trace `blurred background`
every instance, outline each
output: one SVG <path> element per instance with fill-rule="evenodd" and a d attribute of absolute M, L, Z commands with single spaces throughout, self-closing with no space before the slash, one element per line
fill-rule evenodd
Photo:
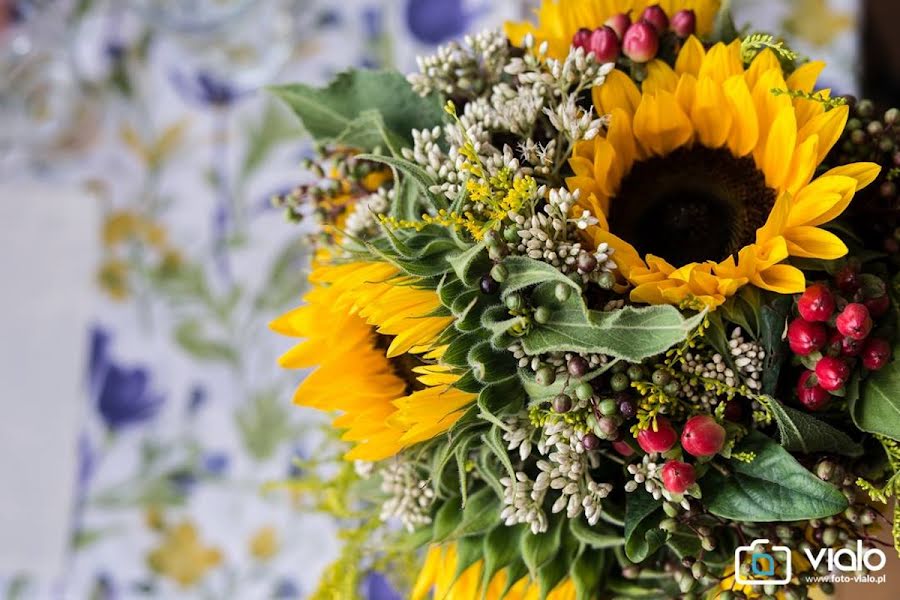
<path fill-rule="evenodd" d="M 0 0 L 0 287 L 0 403 L 0 598 L 114 599 L 119 598 L 305 598 L 337 551 L 336 523 L 305 505 L 302 495 L 272 484 L 309 475 L 324 451 L 318 416 L 290 404 L 296 374 L 280 372 L 274 360 L 286 344 L 266 330 L 267 321 L 300 301 L 309 252 L 269 199 L 305 179 L 302 162 L 314 149 L 295 121 L 262 89 L 269 84 L 299 81 L 321 84 L 346 67 L 415 69 L 415 57 L 451 39 L 525 15 L 533 2 L 465 0 Z M 866 6 L 854 0 L 734 0 L 738 26 L 752 21 L 756 30 L 785 31 L 797 51 L 829 61 L 823 83 L 841 93 L 870 92 L 896 98 L 899 58 L 890 41 L 900 20 L 891 1 Z M 374 573 L 362 593 L 369 600 L 400 598 Z"/>

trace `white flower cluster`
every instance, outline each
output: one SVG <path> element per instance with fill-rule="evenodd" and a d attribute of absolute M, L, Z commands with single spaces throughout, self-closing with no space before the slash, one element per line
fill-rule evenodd
<path fill-rule="evenodd" d="M 395 195 L 395 188 L 387 189 L 382 187 L 368 196 L 361 198 L 353 207 L 349 213 L 345 225 L 345 230 L 354 237 L 365 238 L 375 236 L 379 231 L 378 216 L 385 214 L 392 203 Z"/>
<path fill-rule="evenodd" d="M 533 482 L 524 472 L 517 472 L 515 481 L 507 477 L 501 479 L 504 489 L 504 508 L 501 516 L 507 525 L 522 523 L 528 524 L 535 533 L 546 530 L 547 518 L 542 506 L 547 494 L 553 491 L 559 493 L 551 508 L 552 513 L 566 512 L 567 518 L 575 518 L 583 513 L 589 524 L 594 525 L 599 520 L 602 509 L 602 501 L 613 489 L 612 484 L 595 482 L 588 471 L 599 466 L 598 455 L 586 449 L 582 441 L 585 435 L 563 420 L 553 420 L 546 423 L 536 446 L 531 443 L 535 429 L 523 419 L 508 420 L 509 430 L 503 435 L 511 451 L 518 450 L 519 458 L 526 460 L 535 446 L 541 457 L 536 463 L 540 472 Z"/>
<path fill-rule="evenodd" d="M 436 55 L 416 58 L 420 73 L 412 74 L 408 78 L 414 90 L 424 96 L 437 91 L 448 97 L 466 97 L 483 93 L 486 87 L 499 80 L 508 61 L 508 43 L 505 35 L 500 29 L 491 29 L 472 35 L 467 35 L 461 42 L 453 41 L 439 48 Z"/>
<path fill-rule="evenodd" d="M 408 462 L 398 460 L 389 464 L 381 471 L 382 481 L 381 490 L 390 496 L 382 506 L 380 517 L 383 522 L 395 518 L 410 532 L 414 532 L 417 528 L 431 523 L 430 508 L 434 500 L 434 492 L 428 482 L 419 478 L 413 465 Z"/>
<path fill-rule="evenodd" d="M 669 501 L 674 499 L 672 494 L 665 488 L 661 478 L 662 466 L 655 462 L 655 458 L 649 454 L 644 455 L 640 463 L 632 463 L 627 466 L 627 471 L 632 475 L 633 479 L 625 484 L 625 490 L 630 493 L 635 491 L 642 486 L 656 500 L 663 498 Z M 687 497 L 691 494 L 687 492 L 682 496 L 680 496 L 678 502 L 683 509 L 690 510 L 690 505 Z"/>

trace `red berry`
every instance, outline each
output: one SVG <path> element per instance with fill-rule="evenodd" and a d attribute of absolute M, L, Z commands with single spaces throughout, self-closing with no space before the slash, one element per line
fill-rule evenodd
<path fill-rule="evenodd" d="M 694 33 L 696 29 L 696 16 L 694 11 L 689 9 L 679 11 L 673 15 L 671 22 L 671 28 L 679 38 L 685 39 Z"/>
<path fill-rule="evenodd" d="M 622 39 L 625 33 L 631 24 L 631 21 L 628 15 L 623 13 L 620 13 L 609 18 L 604 24 L 612 28 L 620 39 Z"/>
<path fill-rule="evenodd" d="M 867 369 L 872 371 L 876 371 L 881 369 L 890 361 L 892 353 L 891 347 L 888 341 L 882 338 L 873 337 L 866 341 L 861 354 L 863 366 Z"/>
<path fill-rule="evenodd" d="M 663 34 L 669 29 L 669 20 L 667 15 L 663 9 L 658 5 L 646 7 L 641 16 L 641 19 L 646 21 L 653 26 L 658 34 Z"/>
<path fill-rule="evenodd" d="M 658 428 L 654 431 L 652 427 L 639 432 L 637 436 L 638 443 L 643 450 L 648 453 L 652 453 L 657 452 L 662 453 L 668 451 L 674 446 L 678 439 L 678 435 L 668 419 L 663 417 L 659 417 L 656 422 Z"/>
<path fill-rule="evenodd" d="M 817 362 L 815 370 L 819 385 L 826 391 L 835 391 L 843 387 L 850 375 L 850 368 L 846 361 L 839 358 L 826 356 L 822 358 Z"/>
<path fill-rule="evenodd" d="M 825 344 L 827 340 L 827 332 L 824 325 L 820 323 L 812 323 L 802 318 L 797 318 L 792 321 L 788 328 L 788 340 L 791 350 L 796 354 L 800 356 L 806 356 L 822 348 Z"/>
<path fill-rule="evenodd" d="M 879 318 L 885 314 L 886 314 L 890 306 L 890 300 L 889 295 L 885 294 L 878 297 L 865 299 L 864 304 L 873 318 Z"/>
<path fill-rule="evenodd" d="M 798 300 L 798 310 L 800 315 L 806 320 L 812 322 L 821 322 L 828 321 L 831 317 L 835 309 L 835 304 L 834 297 L 826 286 L 819 284 L 808 287 Z"/>
<path fill-rule="evenodd" d="M 659 37 L 657 32 L 653 25 L 645 21 L 641 21 L 631 25 L 627 30 L 623 37 L 622 48 L 625 55 L 633 61 L 637 63 L 644 63 L 649 61 L 655 57 L 659 48 Z"/>
<path fill-rule="evenodd" d="M 841 355 L 847 357 L 857 357 L 862 350 L 863 345 L 862 341 L 847 337 L 842 337 L 841 342 Z"/>
<path fill-rule="evenodd" d="M 623 441 L 617 441 L 612 442 L 612 446 L 621 456 L 628 457 L 634 454 L 634 449 L 625 442 Z"/>
<path fill-rule="evenodd" d="M 684 426 L 681 437 L 681 444 L 686 452 L 696 457 L 704 457 L 713 456 L 721 450 L 725 443 L 726 431 L 711 415 L 697 415 L 689 419 Z"/>
<path fill-rule="evenodd" d="M 871 331 L 873 324 L 868 310 L 865 305 L 858 303 L 851 303 L 846 306 L 836 320 L 836 326 L 838 330 L 842 335 L 858 340 L 865 339 Z"/>
<path fill-rule="evenodd" d="M 861 287 L 861 281 L 859 275 L 859 266 L 854 263 L 848 263 L 835 274 L 834 279 L 836 285 L 840 290 L 846 294 L 853 294 Z"/>
<path fill-rule="evenodd" d="M 829 402 L 831 397 L 829 393 L 817 384 L 810 384 L 809 380 L 813 373 L 812 371 L 804 371 L 799 378 L 796 389 L 799 400 L 802 405 L 809 410 L 813 411 L 817 411 L 825 407 Z"/>
<path fill-rule="evenodd" d="M 585 50 L 589 52 L 593 52 L 598 62 L 603 63 L 613 62 L 618 58 L 620 51 L 620 46 L 619 39 L 615 31 L 610 26 L 604 26 L 594 30 L 591 35 Z"/>
<path fill-rule="evenodd" d="M 579 48 L 587 49 L 587 48 L 592 32 L 590 29 L 582 27 L 574 34 L 572 42 L 572 46 Z"/>
<path fill-rule="evenodd" d="M 696 475 L 693 466 L 687 463 L 675 460 L 669 460 L 663 466 L 661 472 L 662 479 L 665 487 L 669 492 L 680 494 L 684 492 L 696 482 Z"/>

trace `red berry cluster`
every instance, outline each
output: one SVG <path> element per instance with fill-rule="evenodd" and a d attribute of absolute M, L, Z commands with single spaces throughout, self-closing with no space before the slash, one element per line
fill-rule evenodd
<path fill-rule="evenodd" d="M 665 11 L 658 5 L 646 7 L 638 20 L 633 23 L 628 14 L 620 13 L 609 18 L 604 25 L 593 30 L 582 28 L 573 37 L 572 45 L 594 54 L 600 63 L 615 62 L 622 53 L 636 63 L 646 63 L 653 59 L 659 51 L 661 37 L 671 32 L 680 39 L 684 39 L 693 34 L 696 28 L 696 17 L 693 10 L 681 10 L 674 14 L 671 21 Z"/>
<path fill-rule="evenodd" d="M 870 335 L 875 321 L 886 313 L 891 304 L 884 283 L 871 275 L 860 275 L 858 266 L 849 264 L 836 274 L 833 288 L 821 283 L 809 286 L 796 303 L 799 316 L 789 323 L 787 334 L 789 346 L 795 355 L 802 357 L 809 368 L 800 375 L 796 388 L 799 402 L 812 412 L 828 406 L 832 393 L 844 387 L 858 361 L 866 370 L 875 371 L 884 367 L 891 360 L 891 346 L 886 339 Z"/>
<path fill-rule="evenodd" d="M 680 436 L 681 447 L 686 453 L 699 458 L 710 458 L 722 450 L 726 440 L 726 430 L 711 415 L 696 415 L 687 420 Z M 664 453 L 670 451 L 679 442 L 679 435 L 669 420 L 664 417 L 658 417 L 656 430 L 648 429 L 640 431 L 637 436 L 637 442 L 646 453 Z M 670 459 L 662 467 L 661 475 L 665 488 L 672 493 L 684 493 L 696 480 L 696 474 L 693 465 L 682 461 Z"/>

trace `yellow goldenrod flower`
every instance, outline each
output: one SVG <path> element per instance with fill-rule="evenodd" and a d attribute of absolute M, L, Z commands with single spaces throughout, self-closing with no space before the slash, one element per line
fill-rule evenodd
<path fill-rule="evenodd" d="M 200 541 L 196 528 L 188 521 L 167 529 L 161 544 L 146 557 L 150 567 L 154 572 L 174 580 L 182 586 L 187 587 L 193 585 L 202 579 L 210 569 L 220 564 L 222 557 L 220 551 L 213 547 L 206 546 Z"/>
<path fill-rule="evenodd" d="M 690 9 L 695 11 L 698 35 L 705 36 L 712 31 L 714 20 L 720 6 L 720 0 L 545 0 L 535 12 L 538 20 L 537 24 L 529 22 L 506 22 L 505 33 L 514 45 L 521 46 L 526 35 L 531 34 L 535 40 L 535 47 L 546 41 L 548 45 L 548 56 L 552 58 L 563 59 L 567 56 L 575 34 L 580 28 L 594 29 L 602 26 L 611 16 L 629 12 L 632 19 L 636 19 L 647 6 L 658 5 L 670 16 L 681 10 Z"/>
<path fill-rule="evenodd" d="M 694 298 L 713 308 L 747 284 L 784 294 L 801 292 L 806 284 L 801 270 L 784 263 L 790 257 L 835 260 L 848 252 L 841 239 L 821 227 L 841 214 L 859 189 L 869 184 L 880 171 L 878 164 L 854 163 L 834 168 L 814 179 L 816 169 L 838 139 L 847 120 L 848 106 L 829 107 L 809 96 L 824 63 L 808 62 L 786 77 L 775 54 L 766 48 L 745 69 L 739 40 L 727 45 L 719 43 L 707 51 L 699 40 L 691 36 L 680 51 L 674 69 L 658 59 L 649 64 L 641 89 L 623 71 L 612 71 L 603 85 L 593 89 L 593 100 L 599 114 L 611 115 L 606 135 L 577 144 L 569 163 L 575 175 L 566 180 L 570 190 L 580 190 L 580 204 L 601 220 L 586 233 L 593 244 L 610 243 L 622 276 L 634 287 L 630 295 L 633 302 L 678 304 Z"/>
<path fill-rule="evenodd" d="M 306 304 L 284 315 L 271 324 L 272 329 L 282 334 L 306 339 L 281 357 L 280 364 L 286 368 L 316 368 L 298 387 L 293 400 L 297 404 L 341 413 L 334 422 L 335 427 L 346 430 L 342 438 L 357 445 L 345 456 L 347 460 L 378 460 L 394 455 L 403 448 L 431 438 L 445 431 L 460 418 L 475 396 L 452 387 L 459 377 L 435 362 L 446 348 L 437 344 L 437 338 L 452 322 L 452 316 L 429 316 L 441 305 L 435 291 L 415 288 L 411 279 L 400 277 L 397 267 L 382 262 L 353 262 L 339 265 L 318 264 L 310 278 L 315 288 L 305 296 Z"/>
<path fill-rule="evenodd" d="M 457 560 L 456 544 L 447 545 L 430 547 L 423 566 L 419 574 L 411 596 L 411 600 L 424 600 L 429 597 L 442 600 L 471 600 L 477 598 L 488 600 L 537 600 L 541 598 L 539 585 L 526 576 L 514 583 L 504 596 L 503 592 L 507 587 L 507 574 L 504 569 L 495 574 L 482 597 L 483 561 L 478 561 L 466 569 L 454 582 Z M 547 595 L 547 600 L 575 600 L 576 595 L 575 587 L 571 580 L 565 579 Z"/>

